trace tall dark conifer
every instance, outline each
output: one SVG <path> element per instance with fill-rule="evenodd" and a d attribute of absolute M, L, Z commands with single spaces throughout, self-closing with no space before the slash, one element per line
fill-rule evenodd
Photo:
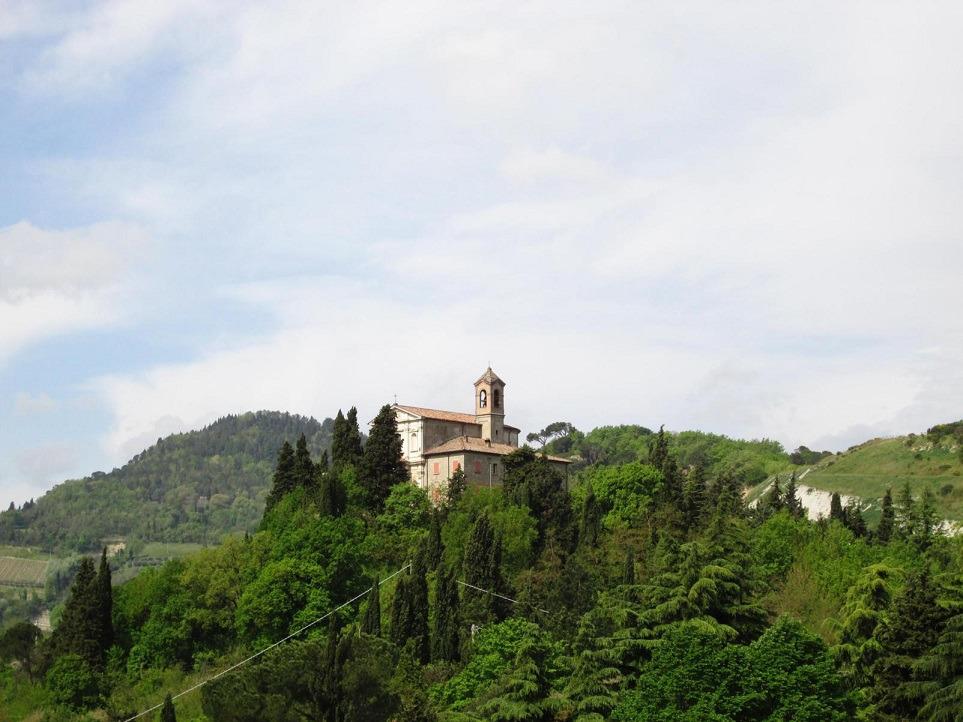
<path fill-rule="evenodd" d="M 382 631 L 380 601 L 380 586 L 379 581 L 376 577 L 368 596 L 368 604 L 362 624 L 361 631 L 371 635 L 380 637 Z"/>
<path fill-rule="evenodd" d="M 289 442 L 285 441 L 280 448 L 273 478 L 272 488 L 267 498 L 265 512 L 269 511 L 275 505 L 288 493 L 295 488 L 295 456 L 294 451 Z"/>
<path fill-rule="evenodd" d="M 402 439 L 398 432 L 396 416 L 390 405 L 384 405 L 372 423 L 371 431 L 365 447 L 361 464 L 361 484 L 364 489 L 368 508 L 377 513 L 383 509 L 385 500 L 395 484 L 404 483 L 409 480 L 409 473 L 402 455 Z"/>
<path fill-rule="evenodd" d="M 602 514 L 591 484 L 589 484 L 587 493 L 583 502 L 579 530 L 579 543 L 584 546 L 591 547 L 596 546 L 601 526 Z"/>
<path fill-rule="evenodd" d="M 830 505 L 830 513 L 829 518 L 838 521 L 842 523 L 844 520 L 843 507 L 839 493 L 834 491 L 831 496 Z"/>
<path fill-rule="evenodd" d="M 913 668 L 915 662 L 935 645 L 950 614 L 938 602 L 938 591 L 932 580 L 928 569 L 924 567 L 923 571 L 915 573 L 908 579 L 904 592 L 894 602 L 892 611 L 878 636 L 880 654 L 871 671 L 873 682 L 868 695 L 883 719 L 902 720 L 915 720 L 925 698 L 918 684 L 911 684 L 914 679 Z"/>
<path fill-rule="evenodd" d="M 705 468 L 700 464 L 690 471 L 683 486 L 683 515 L 687 529 L 692 529 L 697 526 L 702 515 L 705 504 L 706 489 Z"/>
<path fill-rule="evenodd" d="M 404 647 L 412 632 L 412 620 L 411 597 L 406 573 L 401 574 L 395 587 L 390 614 L 389 635 L 390 641 L 400 648 Z"/>
<path fill-rule="evenodd" d="M 165 697 L 159 718 L 161 722 L 176 722 L 176 715 L 171 695 L 168 693 Z"/>
<path fill-rule="evenodd" d="M 476 520 L 470 533 L 464 557 L 463 571 L 465 582 L 478 588 L 466 588 L 463 609 L 466 623 L 483 624 L 492 621 L 497 617 L 497 611 L 493 596 L 487 592 L 496 591 L 500 583 L 500 575 L 496 565 L 499 555 L 496 546 L 495 534 L 487 512 L 483 512 Z"/>
<path fill-rule="evenodd" d="M 95 579 L 100 638 L 100 647 L 104 656 L 114 642 L 114 635 L 112 615 L 113 606 L 112 599 L 112 585 L 111 572 L 107 557 L 107 551 L 106 546 L 103 550 L 96 580 Z"/>
<path fill-rule="evenodd" d="M 98 669 L 102 667 L 104 660 L 102 644 L 102 626 L 96 575 L 93 562 L 89 557 L 83 557 L 64 607 L 60 623 L 54 632 L 52 643 L 56 655 L 76 654 L 85 660 L 91 668 Z"/>
<path fill-rule="evenodd" d="M 851 498 L 843 510 L 843 522 L 853 533 L 856 537 L 866 537 L 868 530 L 860 508 L 858 500 Z"/>
<path fill-rule="evenodd" d="M 338 517 L 344 514 L 347 506 L 347 493 L 341 481 L 339 473 L 335 470 L 319 473 L 320 499 L 319 504 L 322 513 L 334 517 Z"/>
<path fill-rule="evenodd" d="M 806 510 L 798 497 L 796 475 L 793 471 L 787 484 L 784 496 L 785 506 L 792 516 L 799 519 L 805 518 L 806 514 Z"/>
<path fill-rule="evenodd" d="M 431 644 L 431 656 L 434 661 L 446 661 L 455 662 L 460 659 L 459 633 L 461 616 L 460 611 L 460 601 L 457 582 L 452 572 L 445 564 L 440 564 L 437 572 L 436 603 L 433 632 Z"/>
<path fill-rule="evenodd" d="M 427 550 L 423 545 L 418 551 L 413 560 L 408 588 L 410 598 L 411 620 L 410 634 L 414 642 L 415 658 L 424 664 L 430 660 L 429 603 L 428 586 L 426 577 L 428 569 Z"/>
<path fill-rule="evenodd" d="M 895 523 L 895 511 L 894 511 L 891 491 L 888 487 L 882 500 L 881 517 L 876 532 L 875 537 L 880 543 L 885 544 L 889 542 L 893 535 Z"/>
<path fill-rule="evenodd" d="M 311 458 L 307 445 L 307 441 L 305 436 L 302 432 L 296 443 L 292 473 L 294 487 L 310 488 L 314 486 L 315 482 L 315 466 Z"/>
<path fill-rule="evenodd" d="M 634 585 L 636 580 L 635 571 L 635 556 L 633 551 L 630 547 L 626 552 L 626 555 L 623 567 L 622 583 L 628 585 Z"/>
<path fill-rule="evenodd" d="M 653 447 L 651 451 L 649 463 L 657 469 L 662 469 L 668 456 L 668 441 L 667 436 L 664 430 L 664 425 L 661 425 Z"/>
<path fill-rule="evenodd" d="M 339 641 L 339 634 L 336 615 L 332 613 L 329 618 L 329 623 L 324 655 L 324 671 L 322 679 L 322 688 L 321 692 L 324 699 L 324 706 L 326 711 L 323 722 L 336 722 L 336 717 L 339 701 L 340 680 L 337 662 L 337 653 Z"/>
<path fill-rule="evenodd" d="M 432 509 L 431 514 L 429 532 L 426 545 L 426 563 L 429 568 L 437 568 L 442 559 L 443 551 L 443 544 L 441 534 L 441 517 L 440 512 L 436 509 Z"/>
<path fill-rule="evenodd" d="M 347 427 L 346 438 L 349 463 L 358 464 L 362 458 L 363 450 L 362 436 L 359 425 L 357 407 L 351 406 L 346 417 Z"/>
<path fill-rule="evenodd" d="M 918 516 L 909 481 L 906 481 L 900 492 L 897 502 L 896 519 L 898 532 L 901 537 L 907 539 L 913 537 L 916 532 L 918 524 Z"/>

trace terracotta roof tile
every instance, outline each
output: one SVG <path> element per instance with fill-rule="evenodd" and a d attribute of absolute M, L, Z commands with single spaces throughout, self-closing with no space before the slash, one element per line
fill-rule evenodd
<path fill-rule="evenodd" d="M 517 451 L 518 447 L 497 443 L 490 443 L 482 438 L 460 436 L 426 450 L 422 453 L 422 457 L 466 451 L 502 456 Z M 546 457 L 553 462 L 571 463 L 571 460 L 553 456 Z"/>
<path fill-rule="evenodd" d="M 427 418 L 468 424 L 479 425 L 475 416 L 471 414 L 433 409 L 422 407 L 411 406 L 396 404 L 394 407 L 415 415 Z"/>

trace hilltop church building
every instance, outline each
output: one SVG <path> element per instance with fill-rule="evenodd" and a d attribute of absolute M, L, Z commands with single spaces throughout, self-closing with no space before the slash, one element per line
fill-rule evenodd
<path fill-rule="evenodd" d="M 423 407 L 394 404 L 398 427 L 403 443 L 403 456 L 408 465 L 412 482 L 429 491 L 433 498 L 439 496 L 450 478 L 457 470 L 463 470 L 469 484 L 490 486 L 500 484 L 503 473 L 502 457 L 518 450 L 520 429 L 505 424 L 505 383 L 489 367 L 474 385 L 474 414 L 432 409 Z M 556 457 L 547 457 L 564 472 L 570 461 Z"/>

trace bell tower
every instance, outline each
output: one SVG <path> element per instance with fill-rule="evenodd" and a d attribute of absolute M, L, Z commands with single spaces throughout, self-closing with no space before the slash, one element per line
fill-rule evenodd
<path fill-rule="evenodd" d="M 505 409 L 504 404 L 504 392 L 505 384 L 489 367 L 485 372 L 475 383 L 475 410 L 476 422 L 482 426 L 482 438 L 495 443 L 509 443 L 504 428 Z"/>

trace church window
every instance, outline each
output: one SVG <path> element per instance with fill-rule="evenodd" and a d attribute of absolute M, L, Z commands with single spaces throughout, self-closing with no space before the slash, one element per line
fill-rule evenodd
<path fill-rule="evenodd" d="M 487 394 L 486 390 L 482 389 L 479 394 L 479 407 L 484 409 L 487 405 Z"/>
<path fill-rule="evenodd" d="M 437 475 L 438 474 L 440 473 L 440 463 L 438 462 L 434 462 L 433 465 L 433 474 Z"/>
<path fill-rule="evenodd" d="M 497 389 L 493 389 L 493 407 L 497 409 L 501 407 L 501 393 L 500 389 L 495 388 Z"/>

